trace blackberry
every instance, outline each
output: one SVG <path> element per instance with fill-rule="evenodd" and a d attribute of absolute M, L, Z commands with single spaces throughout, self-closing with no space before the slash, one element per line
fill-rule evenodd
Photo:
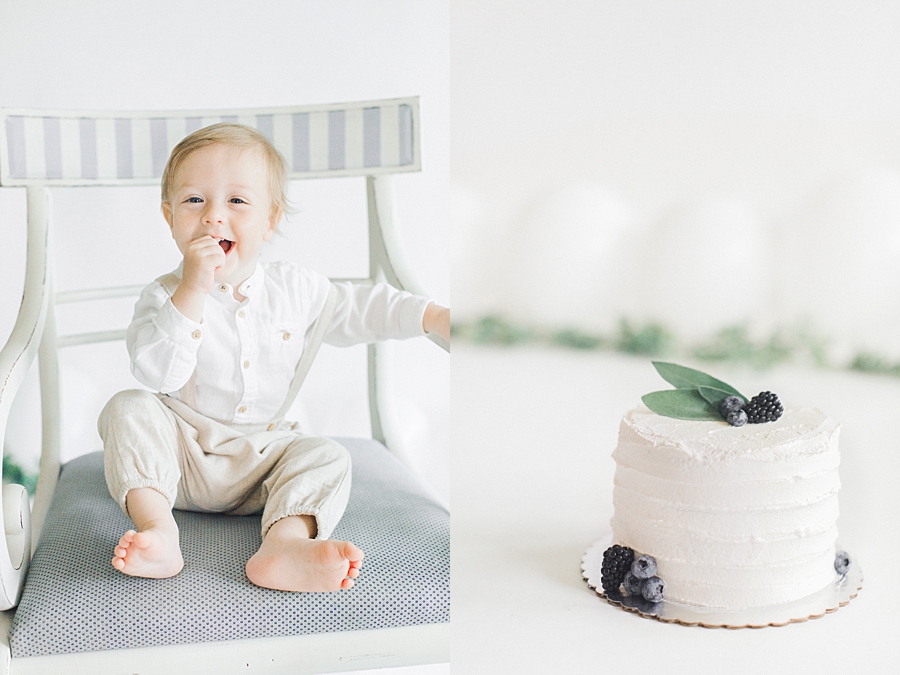
<path fill-rule="evenodd" d="M 784 411 L 783 407 L 776 394 L 766 391 L 759 394 L 751 399 L 744 409 L 747 414 L 748 422 L 752 424 L 772 422 L 780 418 Z"/>
<path fill-rule="evenodd" d="M 632 549 L 618 545 L 613 545 L 604 552 L 601 570 L 601 584 L 604 590 L 607 594 L 618 590 L 624 579 L 626 574 L 630 570 L 634 557 L 634 553 Z"/>

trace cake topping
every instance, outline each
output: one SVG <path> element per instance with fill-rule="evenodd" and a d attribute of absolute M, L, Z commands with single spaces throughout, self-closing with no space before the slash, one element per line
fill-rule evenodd
<path fill-rule="evenodd" d="M 642 555 L 635 559 L 631 566 L 631 571 L 638 579 L 648 579 L 656 574 L 657 568 L 657 564 L 654 558 L 648 555 Z"/>
<path fill-rule="evenodd" d="M 730 412 L 738 412 L 742 410 L 745 404 L 743 397 L 732 395 L 723 399 L 719 406 L 720 413 L 725 416 Z"/>
<path fill-rule="evenodd" d="M 603 560 L 601 568 L 601 584 L 604 590 L 607 594 L 618 590 L 631 566 L 634 558 L 634 553 L 632 549 L 618 545 L 614 545 L 605 550 L 603 556 Z"/>
<path fill-rule="evenodd" d="M 723 419 L 733 426 L 740 427 L 747 423 L 763 423 L 777 420 L 785 411 L 776 394 L 768 391 L 762 392 L 749 401 L 732 386 L 703 372 L 675 364 L 663 362 L 652 362 L 658 373 L 677 389 L 653 392 L 642 397 L 642 401 L 654 412 L 660 415 L 677 419 L 718 421 Z"/>
<path fill-rule="evenodd" d="M 659 602 L 663 599 L 664 591 L 664 584 L 663 580 L 656 576 L 652 576 L 644 582 L 642 590 L 643 597 L 650 602 L 654 603 Z"/>
<path fill-rule="evenodd" d="M 652 603 L 662 601 L 664 584 L 662 580 L 656 576 L 657 566 L 656 559 L 648 555 L 640 555 L 635 558 L 635 553 L 632 549 L 614 544 L 604 552 L 601 570 L 601 585 L 607 595 L 622 588 L 630 596 L 636 597 L 641 596 Z"/>
<path fill-rule="evenodd" d="M 724 416 L 726 421 L 732 426 L 738 427 L 742 426 L 748 422 L 748 414 L 743 410 L 739 410 L 735 411 L 729 411 Z"/>
<path fill-rule="evenodd" d="M 834 564 L 835 571 L 841 575 L 845 574 L 849 569 L 851 560 L 848 554 L 844 551 L 840 551 L 836 553 Z"/>
<path fill-rule="evenodd" d="M 784 409 L 776 394 L 766 391 L 759 394 L 751 399 L 745 408 L 749 423 L 754 424 L 774 421 L 781 417 Z"/>
<path fill-rule="evenodd" d="M 625 591 L 631 596 L 635 596 L 642 595 L 642 591 L 645 580 L 637 577 L 631 571 L 627 572 L 622 585 L 623 585 Z"/>

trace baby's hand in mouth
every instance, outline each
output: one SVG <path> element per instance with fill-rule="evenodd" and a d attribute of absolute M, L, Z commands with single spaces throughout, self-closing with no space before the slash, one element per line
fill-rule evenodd
<path fill-rule="evenodd" d="M 215 271 L 224 264 L 227 253 L 234 247 L 234 242 L 209 235 L 203 235 L 190 242 L 185 249 L 184 254 L 182 285 L 196 293 L 203 294 L 208 293 L 215 283 Z M 223 246 L 224 241 L 228 243 Z"/>

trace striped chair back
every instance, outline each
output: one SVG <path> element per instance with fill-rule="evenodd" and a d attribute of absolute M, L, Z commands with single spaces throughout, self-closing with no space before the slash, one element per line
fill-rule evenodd
<path fill-rule="evenodd" d="M 224 111 L 97 112 L 0 109 L 0 185 L 139 185 L 158 184 L 170 152 L 180 140 L 197 129 L 219 122 L 236 122 L 255 128 L 267 137 L 286 159 L 290 178 L 365 175 L 420 170 L 418 97 L 408 98 L 346 104 Z"/>

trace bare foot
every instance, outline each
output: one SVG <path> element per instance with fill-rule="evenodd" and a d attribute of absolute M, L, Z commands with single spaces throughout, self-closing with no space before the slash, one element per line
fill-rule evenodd
<path fill-rule="evenodd" d="M 259 586 L 279 590 L 317 592 L 334 591 L 351 588 L 359 575 L 364 553 L 350 542 L 311 539 L 288 527 L 278 527 L 293 519 L 285 518 L 275 523 L 267 534 L 259 550 L 247 562 L 246 573 L 251 582 Z"/>
<path fill-rule="evenodd" d="M 180 572 L 183 567 L 183 560 L 178 541 L 178 532 L 163 528 L 140 531 L 129 530 L 121 537 L 115 549 L 115 556 L 111 562 L 116 569 L 128 575 L 149 578 L 166 578 L 174 576 Z"/>

